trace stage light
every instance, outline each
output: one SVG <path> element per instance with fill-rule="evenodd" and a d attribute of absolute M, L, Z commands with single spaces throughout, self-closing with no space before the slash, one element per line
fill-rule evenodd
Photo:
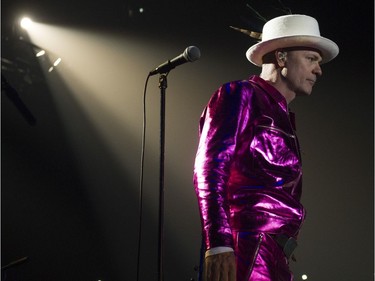
<path fill-rule="evenodd" d="M 29 18 L 27 17 L 25 17 L 21 19 L 20 23 L 21 27 L 27 30 L 28 29 L 33 25 L 33 21 Z"/>
<path fill-rule="evenodd" d="M 58 58 L 54 63 L 53 65 L 56 66 L 60 63 L 62 59 L 60 58 Z"/>
<path fill-rule="evenodd" d="M 307 280 L 308 278 L 306 274 L 303 274 L 302 276 L 302 280 Z"/>
<path fill-rule="evenodd" d="M 45 50 L 43 50 L 39 51 L 36 55 L 36 57 L 40 57 L 46 54 Z"/>

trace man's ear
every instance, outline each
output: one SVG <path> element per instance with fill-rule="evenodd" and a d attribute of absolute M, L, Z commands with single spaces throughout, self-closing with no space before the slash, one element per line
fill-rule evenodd
<path fill-rule="evenodd" d="M 281 50 L 276 50 L 278 51 L 275 51 L 276 62 L 277 61 L 279 67 L 284 67 L 285 65 L 286 58 L 287 54 L 286 52 Z"/>

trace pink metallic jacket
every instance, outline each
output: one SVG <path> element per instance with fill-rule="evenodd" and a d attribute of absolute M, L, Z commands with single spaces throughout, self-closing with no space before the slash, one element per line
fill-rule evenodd
<path fill-rule="evenodd" d="M 239 81 L 228 83 L 220 87 L 211 98 L 200 119 L 200 140 L 195 162 L 194 175 L 194 183 L 200 210 L 204 241 L 207 249 L 220 246 L 234 247 L 232 235 L 232 230 L 256 232 L 266 232 L 272 234 L 285 234 L 291 237 L 296 237 L 306 214 L 303 207 L 299 201 L 301 196 L 302 178 L 301 160 L 298 141 L 296 136 L 293 115 L 289 112 L 285 98 L 272 86 L 258 76 L 252 76 L 249 80 Z"/>

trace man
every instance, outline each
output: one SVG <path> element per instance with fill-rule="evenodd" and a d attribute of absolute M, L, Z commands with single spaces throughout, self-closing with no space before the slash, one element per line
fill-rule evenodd
<path fill-rule="evenodd" d="M 302 182 L 301 158 L 298 141 L 295 134 L 294 117 L 288 109 L 288 104 L 297 96 L 310 95 L 315 82 L 322 74 L 321 65 L 337 56 L 339 50 L 336 44 L 330 40 L 320 36 L 319 26 L 314 18 L 303 15 L 288 15 L 272 19 L 263 26 L 262 41 L 249 48 L 246 55 L 250 62 L 262 68 L 260 76 L 252 76 L 249 80 L 230 82 L 220 87 L 212 96 L 201 117 L 200 124 L 200 140 L 194 168 L 194 183 L 199 205 L 205 250 L 204 278 L 208 281 L 257 281 L 294 280 L 288 265 L 296 245 L 297 236 L 305 217 L 305 211 L 300 202 Z"/>

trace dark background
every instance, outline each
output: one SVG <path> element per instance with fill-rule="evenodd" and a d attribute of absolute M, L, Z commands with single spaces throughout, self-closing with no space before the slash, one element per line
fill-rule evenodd
<path fill-rule="evenodd" d="M 42 1 L 2 0 L 2 26 L 1 169 L 1 265 L 5 266 L 24 257 L 28 260 L 2 271 L 2 280 L 104 280 L 136 280 L 139 213 L 139 184 L 142 131 L 143 89 L 148 72 L 162 62 L 179 54 L 189 45 L 197 45 L 203 54 L 200 60 L 176 68 L 168 76 L 166 116 L 165 191 L 165 280 L 189 280 L 196 277 L 195 266 L 199 264 L 200 224 L 192 182 L 192 170 L 197 142 L 198 119 L 211 94 L 222 83 L 260 73 L 260 69 L 250 64 L 245 57 L 246 49 L 255 42 L 246 36 L 230 29 L 229 25 L 260 31 L 263 24 L 246 4 L 251 6 L 267 19 L 284 14 L 290 9 L 294 13 L 308 14 L 318 19 L 322 35 L 335 41 L 340 46 L 340 54 L 335 60 L 323 66 L 323 76 L 316 85 L 312 96 L 296 99 L 291 106 L 296 115 L 305 171 L 303 201 L 308 211 L 307 219 L 301 232 L 296 263 L 290 264 L 298 281 L 306 273 L 309 280 L 373 281 L 374 271 L 373 146 L 374 64 L 374 9 L 372 1 L 190 1 L 130 1 L 46 0 Z M 158 75 L 149 80 L 147 95 L 147 124 L 144 181 L 140 280 L 157 280 L 157 256 L 159 173 L 159 100 Z M 60 29 L 38 35 L 47 37 L 46 46 L 33 42 L 41 48 L 47 48 L 50 59 L 62 56 L 62 63 L 50 74 L 47 70 L 51 62 L 35 57 L 36 46 L 31 45 L 27 33 L 18 29 L 18 17 L 26 14 L 40 22 Z M 144 7 L 144 13 L 137 12 L 139 7 Z"/>

